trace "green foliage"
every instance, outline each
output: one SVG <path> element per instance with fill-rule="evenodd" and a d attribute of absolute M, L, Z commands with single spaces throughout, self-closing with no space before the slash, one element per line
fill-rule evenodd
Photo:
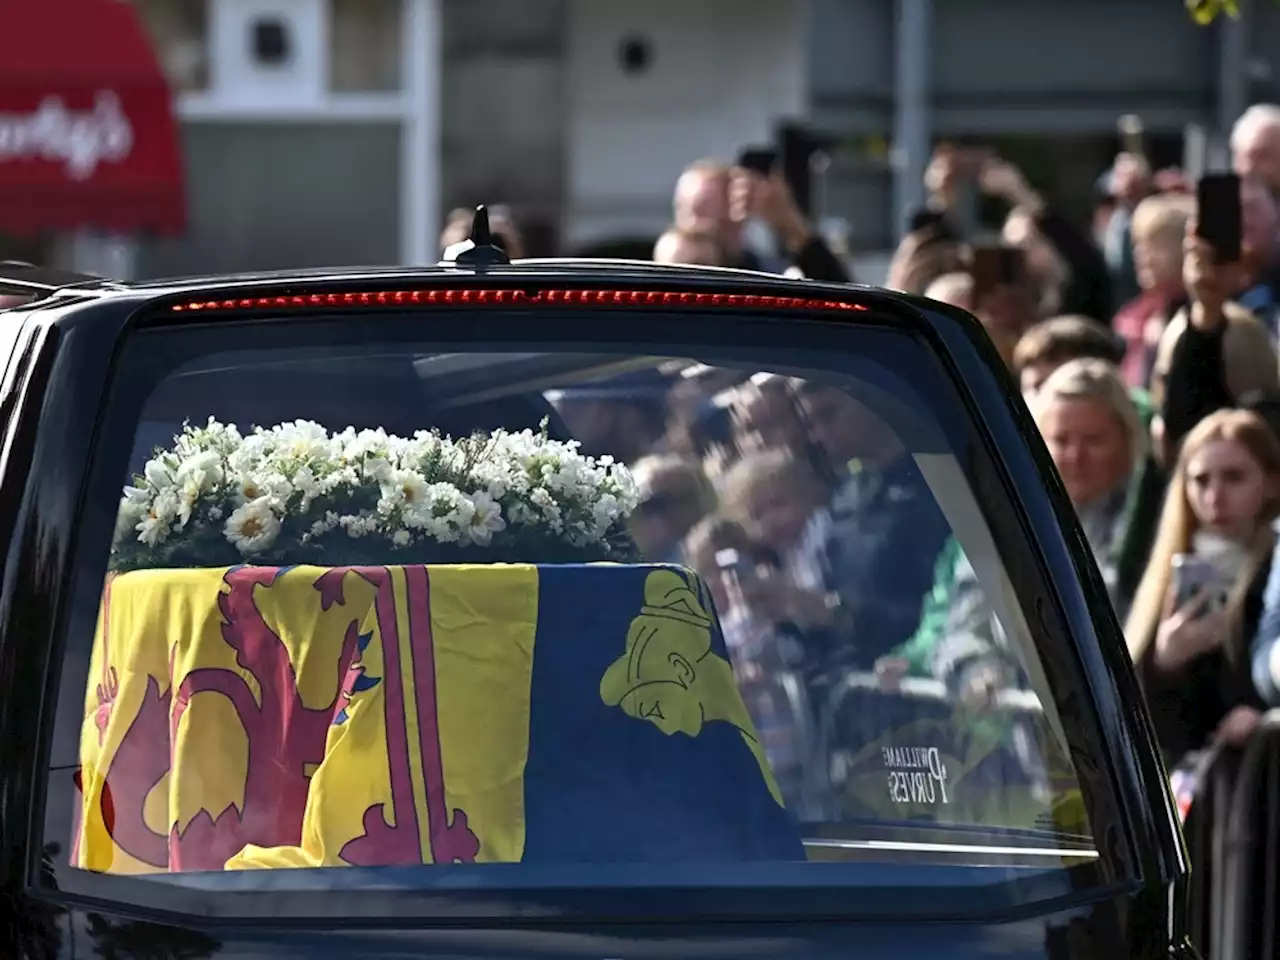
<path fill-rule="evenodd" d="M 1238 0 L 1183 0 L 1195 21 L 1203 26 L 1213 22 L 1221 13 L 1234 18 L 1239 17 L 1239 9 Z"/>

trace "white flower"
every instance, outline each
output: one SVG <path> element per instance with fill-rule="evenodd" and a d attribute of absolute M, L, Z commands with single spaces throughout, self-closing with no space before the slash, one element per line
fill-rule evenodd
<path fill-rule="evenodd" d="M 244 504 L 261 498 L 265 493 L 260 479 L 247 470 L 235 474 L 232 478 L 232 483 L 235 488 L 238 502 Z"/>
<path fill-rule="evenodd" d="M 411 470 L 398 469 L 394 470 L 389 469 L 380 484 L 381 499 L 378 505 L 379 512 L 385 515 L 397 508 L 403 508 L 412 512 L 420 509 L 427 499 L 428 493 L 428 484 L 423 476 Z"/>
<path fill-rule="evenodd" d="M 468 527 L 471 539 L 478 545 L 484 546 L 491 542 L 494 534 L 505 530 L 507 525 L 502 516 L 501 507 L 488 492 L 478 491 L 467 496 L 473 508 Z"/>
<path fill-rule="evenodd" d="M 243 554 L 250 555 L 262 552 L 273 545 L 281 529 L 280 521 L 271 509 L 268 497 L 260 497 L 238 507 L 228 519 L 224 528 L 224 537 Z"/>
<path fill-rule="evenodd" d="M 144 475 L 147 482 L 157 490 L 169 489 L 174 483 L 174 477 L 170 468 L 158 459 L 151 459 L 144 465 Z"/>
<path fill-rule="evenodd" d="M 623 516 L 622 506 L 617 497 L 612 494 L 606 493 L 601 495 L 592 507 L 592 515 L 597 534 L 601 534 L 608 530 L 612 524 L 619 521 Z"/>
<path fill-rule="evenodd" d="M 138 533 L 138 541 L 148 546 L 155 546 L 164 541 L 168 534 L 171 521 L 167 518 L 159 516 L 154 509 L 142 516 L 141 520 L 135 525 L 135 529 Z"/>
<path fill-rule="evenodd" d="M 145 488 L 130 486 L 125 486 L 123 492 L 123 499 L 122 504 L 126 504 L 134 506 L 145 504 L 151 499 L 151 491 Z"/>
<path fill-rule="evenodd" d="M 584 457 L 576 442 L 559 442 L 529 430 L 514 433 L 501 430 L 456 440 L 421 430 L 408 440 L 378 430 L 347 429 L 332 435 L 312 421 L 293 421 L 241 435 L 235 427 L 212 420 L 196 428 L 187 423 L 168 451 L 159 451 L 145 466 L 142 477 L 123 489 L 112 550 L 128 553 L 128 563 L 146 563 L 148 551 L 177 538 L 201 536 L 213 526 L 243 555 L 288 554 L 291 548 L 338 531 L 400 549 L 421 541 L 508 549 L 514 542 L 514 528 L 569 545 L 600 548 L 636 508 L 637 489 L 629 470 L 609 458 Z M 284 528 L 298 531 L 298 545 L 278 543 Z"/>
<path fill-rule="evenodd" d="M 197 496 L 211 489 L 222 482 L 224 474 L 220 456 L 216 451 L 208 450 L 196 454 L 181 462 L 175 474 L 175 482 L 184 488 L 192 490 Z"/>

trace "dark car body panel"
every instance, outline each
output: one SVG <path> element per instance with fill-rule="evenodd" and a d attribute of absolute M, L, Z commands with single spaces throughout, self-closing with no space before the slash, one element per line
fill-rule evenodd
<path fill-rule="evenodd" d="M 746 272 L 660 268 L 635 264 L 546 261 L 480 272 L 457 268 L 273 275 L 150 284 L 136 287 L 85 283 L 0 315 L 0 346 L 12 343 L 0 392 L 0 528 L 8 531 L 0 598 L 0 957 L 151 956 L 239 958 L 316 957 L 763 957 L 941 956 L 1073 957 L 1194 955 L 1182 935 L 1187 859 L 1146 713 L 1107 595 L 1059 482 L 1038 435 L 989 342 L 972 317 L 932 302 L 870 289 L 789 281 Z M 475 922 L 461 898 L 454 919 L 423 924 L 285 922 L 169 916 L 161 899 L 147 909 L 128 908 L 58 890 L 57 850 L 41 850 L 49 743 L 60 668 L 55 649 L 67 618 L 80 505 L 88 485 L 99 417 L 111 387 L 114 358 L 129 331 L 173 303 L 204 298 L 285 296 L 313 292 L 486 286 L 748 293 L 854 301 L 918 329 L 955 383 L 963 385 L 964 406 L 994 454 L 978 457 L 981 498 L 1011 506 L 995 512 L 992 531 L 1013 558 L 1009 572 L 1021 596 L 1034 596 L 1034 631 L 1059 711 L 1074 718 L 1077 764 L 1097 844 L 1116 873 L 1075 897 L 1025 908 L 988 907 L 929 923 L 893 921 L 891 914 L 842 920 L 837 892 L 817 898 L 806 917 L 775 916 L 762 901 L 756 923 L 706 914 L 696 923 L 665 920 L 662 896 L 645 905 L 609 903 L 587 891 L 547 891 L 537 912 L 514 900 L 500 918 Z M 214 322 L 210 314 L 168 314 L 163 322 Z M 668 896 L 696 902 L 696 890 Z"/>

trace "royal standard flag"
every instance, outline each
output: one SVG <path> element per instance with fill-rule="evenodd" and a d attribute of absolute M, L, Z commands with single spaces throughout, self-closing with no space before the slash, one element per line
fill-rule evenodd
<path fill-rule="evenodd" d="M 493 565 L 140 571 L 113 578 L 104 593 L 82 738 L 82 799 L 73 860 L 84 868 L 117 872 L 479 862 L 716 861 L 805 858 L 797 831 L 787 815 L 740 697 L 703 586 L 692 573 L 671 567 Z"/>

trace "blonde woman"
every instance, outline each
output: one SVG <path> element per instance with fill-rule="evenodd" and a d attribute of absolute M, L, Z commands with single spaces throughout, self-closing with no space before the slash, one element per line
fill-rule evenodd
<path fill-rule="evenodd" d="M 1280 441 L 1258 414 L 1241 410 L 1221 410 L 1204 419 L 1187 435 L 1175 468 L 1148 565 L 1135 596 L 1125 630 L 1130 653 L 1142 676 L 1161 747 L 1171 762 L 1215 739 L 1238 745 L 1254 730 L 1263 705 L 1253 685 L 1247 647 L 1257 628 L 1275 540 L 1272 523 L 1280 512 Z M 1181 555 L 1199 559 L 1220 573 L 1224 591 L 1202 590 L 1181 598 L 1175 596 L 1174 557 Z"/>
<path fill-rule="evenodd" d="M 1123 541 L 1130 512 L 1130 481 L 1147 448 L 1142 419 L 1114 366 L 1102 360 L 1083 358 L 1067 362 L 1051 374 L 1034 397 L 1031 407 L 1115 603 L 1124 603 L 1116 593 L 1115 560 Z M 960 554 L 956 560 L 945 620 L 933 639 L 918 633 L 898 654 L 909 664 L 929 658 L 932 674 L 967 702 L 981 701 L 1000 687 L 1019 680 L 1020 667 L 1015 650 L 1011 650 L 967 558 Z"/>
<path fill-rule="evenodd" d="M 1185 294 L 1182 279 L 1183 242 L 1188 223 L 1194 213 L 1194 198 L 1180 195 L 1157 195 L 1143 200 L 1134 210 L 1131 223 L 1132 246 L 1137 282 L 1142 292 L 1119 309 L 1111 325 L 1124 341 L 1128 350 L 1121 364 L 1122 374 L 1131 386 L 1146 387 L 1149 382 L 1157 348 L 1177 302 Z"/>

